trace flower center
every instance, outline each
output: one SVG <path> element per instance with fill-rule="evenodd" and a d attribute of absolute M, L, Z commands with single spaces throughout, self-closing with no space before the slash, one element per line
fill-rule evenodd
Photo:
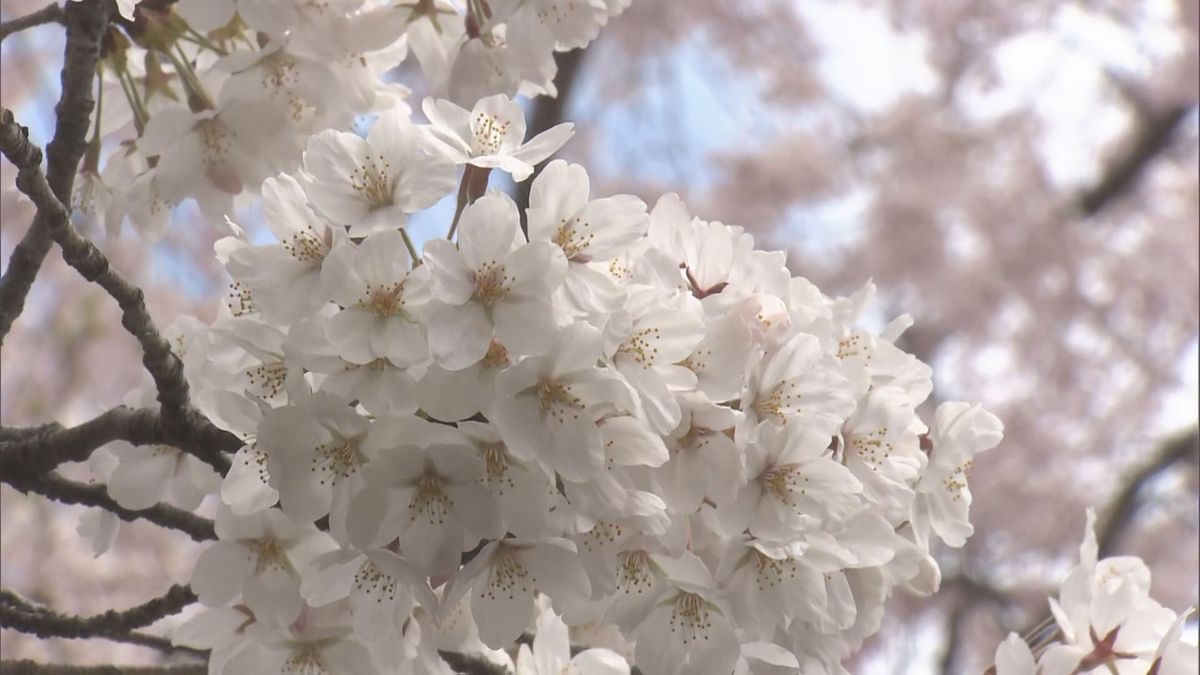
<path fill-rule="evenodd" d="M 847 450 L 856 453 L 861 460 L 870 465 L 877 466 L 881 464 L 890 457 L 894 449 L 894 444 L 885 440 L 889 427 L 883 427 L 870 433 L 846 434 Z"/>
<path fill-rule="evenodd" d="M 708 631 L 712 625 L 709 619 L 710 611 L 710 606 L 708 602 L 698 595 L 686 592 L 680 592 L 674 599 L 674 607 L 670 621 L 671 629 L 679 633 L 684 645 L 698 641 L 708 639 Z"/>
<path fill-rule="evenodd" d="M 754 409 L 760 418 L 772 419 L 777 425 L 787 425 L 788 415 L 798 412 L 792 408 L 803 397 L 800 393 L 795 391 L 797 386 L 794 381 L 786 381 L 774 386 L 766 398 L 761 398 L 754 403 Z"/>
<path fill-rule="evenodd" d="M 410 503 L 410 521 L 415 521 L 422 513 L 430 525 L 442 525 L 450 511 L 451 501 L 443 489 L 441 478 L 435 472 L 428 472 L 420 480 Z"/>
<path fill-rule="evenodd" d="M 232 144 L 228 133 L 222 124 L 214 119 L 206 119 L 198 121 L 195 128 L 199 133 L 202 149 L 206 162 L 210 163 L 224 158 L 231 148 Z"/>
<path fill-rule="evenodd" d="M 675 446 L 677 452 L 689 451 L 690 452 L 698 450 L 706 446 L 709 442 L 709 437 L 715 433 L 711 430 L 700 426 L 693 425 L 689 429 L 686 434 L 678 439 Z"/>
<path fill-rule="evenodd" d="M 260 573 L 270 570 L 279 570 L 286 571 L 291 570 L 291 565 L 288 559 L 283 545 L 276 539 L 271 536 L 245 542 L 247 546 L 256 556 L 256 571 Z"/>
<path fill-rule="evenodd" d="M 281 242 L 285 249 L 290 256 L 297 261 L 312 264 L 318 264 L 323 261 L 332 246 L 332 232 L 327 230 L 324 238 L 318 236 L 311 226 L 305 226 L 304 230 L 294 233 L 287 241 Z"/>
<path fill-rule="evenodd" d="M 545 379 L 540 382 L 537 388 L 537 394 L 539 402 L 539 407 L 542 413 L 548 413 L 560 422 L 564 422 L 569 413 L 573 419 L 579 419 L 579 414 L 585 407 L 580 399 L 572 394 L 568 386 L 560 384 L 550 379 Z"/>
<path fill-rule="evenodd" d="M 499 492 L 503 492 L 505 486 L 515 487 L 515 483 L 508 474 L 509 464 L 506 446 L 502 443 L 491 443 L 482 447 L 480 452 L 485 464 L 485 473 L 481 480 L 484 484 L 494 484 L 499 486 Z"/>
<path fill-rule="evenodd" d="M 381 285 L 367 284 L 365 291 L 365 299 L 360 301 L 359 306 L 367 309 L 377 316 L 383 318 L 403 315 L 406 302 L 404 296 L 404 291 L 407 280 L 407 279 L 391 284 Z"/>
<path fill-rule="evenodd" d="M 507 133 L 509 122 L 502 122 L 495 116 L 480 112 L 475 115 L 473 122 L 472 154 L 476 156 L 497 154 Z"/>
<path fill-rule="evenodd" d="M 801 473 L 798 465 L 791 464 L 773 466 L 761 475 L 759 480 L 764 490 L 775 497 L 780 501 L 790 506 L 794 505 L 795 496 L 806 494 L 807 485 L 811 479 Z"/>
<path fill-rule="evenodd" d="M 490 260 L 482 264 L 473 274 L 474 288 L 474 298 L 486 306 L 491 306 L 505 298 L 511 288 L 514 279 L 506 274 L 505 266 Z"/>
<path fill-rule="evenodd" d="M 508 355 L 508 350 L 497 340 L 493 339 L 482 361 L 483 368 L 500 368 L 509 366 L 511 361 Z"/>
<path fill-rule="evenodd" d="M 584 253 L 594 238 L 594 234 L 588 231 L 590 227 L 590 222 L 582 221 L 577 217 L 572 219 L 562 219 L 554 237 L 553 242 L 560 247 L 568 260 L 578 262 L 588 262 L 591 258 Z"/>
<path fill-rule="evenodd" d="M 316 454 L 312 461 L 312 471 L 324 473 L 325 477 L 318 482 L 322 485 L 350 477 L 362 464 L 363 458 L 359 451 L 359 442 L 357 438 L 336 440 L 320 446 L 316 449 Z"/>
<path fill-rule="evenodd" d="M 367 202 L 372 210 L 393 205 L 393 183 L 392 168 L 389 161 L 379 154 L 373 156 L 369 154 L 351 174 L 350 179 L 351 187 L 363 200 Z"/>
<path fill-rule="evenodd" d="M 319 647 L 314 644 L 301 644 L 296 646 L 295 650 L 283 665 L 281 672 L 299 675 L 324 675 L 328 672 L 323 663 Z"/>
<path fill-rule="evenodd" d="M 492 557 L 488 583 L 484 595 L 490 599 L 496 599 L 504 597 L 512 599 L 519 593 L 526 594 L 530 593 L 531 585 L 537 581 L 529 571 L 512 553 L 511 548 L 502 544 L 496 550 Z"/>
<path fill-rule="evenodd" d="M 635 593 L 641 595 L 653 587 L 654 581 L 648 554 L 644 551 L 638 550 L 636 551 L 625 551 L 619 554 L 618 558 L 617 581 L 617 588 L 624 591 L 627 595 Z"/>
<path fill-rule="evenodd" d="M 756 586 L 760 592 L 767 591 L 776 587 L 786 578 L 795 579 L 795 562 L 789 559 L 775 559 L 768 556 L 756 549 L 752 549 L 751 557 L 755 572 Z"/>
<path fill-rule="evenodd" d="M 654 346 L 661 336 L 661 331 L 657 328 L 643 328 L 630 335 L 620 346 L 617 351 L 647 368 L 652 365 L 658 354 L 658 348 Z"/>
<path fill-rule="evenodd" d="M 262 70 L 261 83 L 264 88 L 270 90 L 274 89 L 285 90 L 295 86 L 299 80 L 296 61 L 281 51 L 277 51 L 268 56 L 262 63 Z"/>
<path fill-rule="evenodd" d="M 355 575 L 354 582 L 356 590 L 371 596 L 376 596 L 377 602 L 382 602 L 383 596 L 390 600 L 394 600 L 396 591 L 396 580 L 381 570 L 372 561 L 367 561 Z"/>
<path fill-rule="evenodd" d="M 270 363 L 266 363 L 246 369 L 246 371 L 250 386 L 266 399 L 275 398 L 282 390 L 286 380 L 287 368 L 282 360 Z"/>

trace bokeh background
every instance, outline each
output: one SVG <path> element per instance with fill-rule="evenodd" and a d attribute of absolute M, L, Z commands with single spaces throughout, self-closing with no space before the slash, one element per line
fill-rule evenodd
<path fill-rule="evenodd" d="M 875 321 L 909 312 L 917 321 L 902 345 L 935 367 L 935 399 L 979 400 L 1005 420 L 1005 442 L 978 459 L 972 476 L 974 536 L 963 550 L 940 550 L 944 587 L 935 598 L 895 597 L 883 629 L 849 668 L 855 673 L 979 673 L 1005 632 L 1032 627 L 1046 612 L 1045 600 L 1076 556 L 1087 506 L 1099 510 L 1103 553 L 1141 555 L 1154 572 L 1153 594 L 1174 610 L 1200 603 L 1198 578 L 1197 355 L 1200 320 L 1200 189 L 1198 185 L 1198 7 L 1195 0 L 860 0 L 636 0 L 587 50 L 559 55 L 559 100 L 529 102 L 534 128 L 573 120 L 579 132 L 561 155 L 589 167 L 595 193 L 633 192 L 652 204 L 660 192 L 679 192 L 696 215 L 746 227 L 763 247 L 787 249 L 791 267 L 830 294 L 848 294 L 873 278 L 881 290 Z M 79 279 L 52 253 L 3 349 L 0 413 L 4 425 L 82 421 L 121 400 L 142 379 L 137 344 L 120 329 L 115 303 Z M 82 510 L 20 495 L 0 486 L 0 584 L 63 611 L 85 614 L 131 606 L 187 578 L 198 548 L 183 535 L 125 522 L 111 551 L 97 559 L 75 531 Z M 141 284 L 160 326 L 185 313 L 209 319 L 225 286 L 210 246 L 225 231 L 184 205 L 163 241 L 148 246 L 133 235 L 99 242 L 122 272 Z M 47 26 L 8 37 L 0 54 L 0 102 L 17 111 L 40 143 L 50 138 L 62 46 L 61 27 Z M 94 641 L 34 640 L 0 630 L 0 657 L 79 662 L 154 663 L 150 649 Z M 0 255 L 5 261 L 29 223 L 33 209 L 14 191 L 12 166 L 0 162 Z M 425 237 L 444 230 L 448 209 L 436 208 L 416 226 Z M 2 0 L 3 19 L 38 8 L 45 0 Z"/>

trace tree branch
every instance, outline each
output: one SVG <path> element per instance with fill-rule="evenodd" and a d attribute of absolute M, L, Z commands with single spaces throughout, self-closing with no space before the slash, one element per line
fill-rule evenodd
<path fill-rule="evenodd" d="M 80 425 L 67 429 L 54 422 L 27 430 L 5 429 L 0 436 L 0 468 L 10 472 L 24 469 L 31 472 L 46 472 L 65 462 L 85 462 L 94 450 L 115 440 L 124 440 L 136 445 L 169 444 L 157 412 L 149 409 L 134 409 L 123 406 L 118 406 Z"/>
<path fill-rule="evenodd" d="M 206 657 L 206 652 L 174 645 L 166 638 L 136 631 L 135 628 L 148 625 L 167 615 L 176 613 L 185 606 L 195 601 L 195 596 L 187 586 L 175 585 L 164 595 L 123 612 L 111 610 L 103 614 L 85 618 L 58 614 L 47 608 L 37 608 L 10 592 L 0 590 L 0 627 L 9 628 L 43 638 L 53 637 L 79 639 L 100 638 L 150 647 L 164 652 L 183 651 Z"/>
<path fill-rule="evenodd" d="M 506 669 L 479 657 L 448 651 L 438 651 L 439 655 L 454 672 L 463 675 L 507 675 Z"/>
<path fill-rule="evenodd" d="M 68 2 L 64 12 L 67 35 L 63 68 L 61 73 L 62 95 L 56 107 L 56 126 L 54 136 L 47 148 L 49 185 L 61 203 L 69 203 L 78 164 L 86 148 L 86 136 L 94 104 L 92 89 L 102 34 L 108 22 L 110 2 L 106 0 L 86 0 L 82 2 Z M 39 210 L 28 231 L 14 249 L 7 268 L 0 280 L 0 347 L 23 307 L 25 299 L 51 245 L 52 239 L 49 227 L 50 214 Z M 24 166 L 38 163 L 28 161 L 35 155 L 40 162 L 40 153 L 25 147 L 23 155 L 15 159 L 6 148 L 5 155 L 21 169 L 18 159 L 26 160 Z"/>
<path fill-rule="evenodd" d="M 86 279 L 99 285 L 117 301 L 122 313 L 122 324 L 143 348 L 143 364 L 154 380 L 162 410 L 162 422 L 175 446 L 194 454 L 211 465 L 223 475 L 229 470 L 229 461 L 219 453 L 222 449 L 235 451 L 242 444 L 235 436 L 217 428 L 191 407 L 182 363 L 156 329 L 145 305 L 143 291 L 127 282 L 111 268 L 107 258 L 93 244 L 78 233 L 69 221 L 69 212 L 50 187 L 39 166 L 39 154 L 29 141 L 26 128 L 17 124 L 10 110 L 0 108 L 0 151 L 18 167 L 17 187 L 34 201 L 38 211 L 34 227 L 39 223 L 61 247 L 64 259 Z"/>
<path fill-rule="evenodd" d="M 65 462 L 84 462 L 93 451 L 112 441 L 124 440 L 136 445 L 167 445 L 193 454 L 223 474 L 230 464 L 221 452 L 234 452 L 241 447 L 241 441 L 231 434 L 215 428 L 205 419 L 205 424 L 216 433 L 166 427 L 158 411 L 118 406 L 78 426 L 69 428 L 53 423 L 27 429 L 0 428 L 0 468 L 7 472 L 47 472 Z"/>
<path fill-rule="evenodd" d="M 1139 505 L 1139 494 L 1143 487 L 1163 472 L 1178 463 L 1185 461 L 1197 462 L 1200 455 L 1200 429 L 1194 428 L 1188 432 L 1179 435 L 1169 440 L 1159 448 L 1152 458 L 1127 480 L 1115 499 L 1105 511 L 1102 522 L 1097 529 L 1098 554 L 1101 559 L 1112 555 L 1136 515 Z"/>
<path fill-rule="evenodd" d="M 122 507 L 108 495 L 105 486 L 84 484 L 64 478 L 55 472 L 37 473 L 26 471 L 15 472 L 6 470 L 0 476 L 0 480 L 23 493 L 32 492 L 62 503 L 85 505 L 105 509 L 124 521 L 131 522 L 142 519 L 162 527 L 181 531 L 197 541 L 216 540 L 215 527 L 213 521 L 167 504 L 156 504 L 144 510 L 131 510 Z"/>
<path fill-rule="evenodd" d="M 16 32 L 48 23 L 59 22 L 63 20 L 63 10 L 56 2 L 53 2 L 39 10 L 30 13 L 24 16 L 0 23 L 0 41 Z"/>
<path fill-rule="evenodd" d="M 1139 110 L 1137 126 L 1128 145 L 1106 168 L 1100 180 L 1077 197 L 1076 206 L 1085 216 L 1093 216 L 1135 186 L 1141 175 L 1153 160 L 1168 148 L 1175 133 L 1194 106 L 1194 102 L 1172 106 L 1162 110 Z"/>
<path fill-rule="evenodd" d="M 0 610 L 12 612 L 21 616 L 20 621 L 31 629 L 3 624 L 24 632 L 37 634 L 41 637 L 87 638 L 126 632 L 147 626 L 164 617 L 177 613 L 185 607 L 197 601 L 197 597 L 188 586 L 176 584 L 169 588 L 167 592 L 144 603 L 123 611 L 111 610 L 89 617 L 81 617 L 59 614 L 47 607 L 35 605 L 9 590 L 0 589 Z"/>
<path fill-rule="evenodd" d="M 554 54 L 557 70 L 554 80 L 557 91 L 557 97 L 542 96 L 535 99 L 534 109 L 526 136 L 530 138 L 565 120 L 566 107 L 582 64 L 585 49 L 575 49 L 567 52 L 558 52 Z M 515 199 L 518 206 L 523 230 L 527 230 L 525 210 L 529 204 L 530 193 L 533 181 L 540 173 L 543 164 L 535 168 L 533 175 L 517 185 Z"/>
<path fill-rule="evenodd" d="M 174 585 L 163 595 L 124 611 L 111 610 L 91 617 L 79 617 L 59 614 L 48 608 L 36 607 L 10 591 L 0 590 L 0 626 L 44 638 L 68 638 L 77 639 L 100 638 L 152 647 L 166 652 L 181 651 L 203 654 L 197 650 L 175 646 L 166 638 L 139 632 L 134 629 L 149 625 L 165 616 L 177 613 L 184 607 L 196 601 L 196 596 L 188 586 Z"/>
<path fill-rule="evenodd" d="M 0 675 L 207 675 L 207 666 L 202 664 L 179 666 L 129 666 L 41 664 L 28 660 L 19 661 L 0 661 Z"/>

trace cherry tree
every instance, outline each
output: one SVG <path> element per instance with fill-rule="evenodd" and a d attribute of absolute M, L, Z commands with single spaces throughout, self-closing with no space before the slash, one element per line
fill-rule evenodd
<path fill-rule="evenodd" d="M 200 542 L 190 573 L 158 598 L 93 616 L 69 616 L 5 589 L 0 596 L 0 626 L 40 637 L 101 638 L 160 650 L 166 669 L 221 673 L 839 673 L 880 625 L 892 594 L 933 595 L 943 580 L 936 547 L 961 548 L 971 535 L 969 470 L 976 455 L 1000 446 L 1004 424 L 977 403 L 933 400 L 933 369 L 905 349 L 914 318 L 877 303 L 872 281 L 847 296 L 829 295 L 787 267 L 785 253 L 758 249 L 748 229 L 700 216 L 678 196 L 594 195 L 587 168 L 550 157 L 572 140 L 572 123 L 529 125 L 518 95 L 539 102 L 559 94 L 557 72 L 629 4 L 618 0 L 421 0 L 416 3 L 157 0 L 81 0 L 5 22 L 0 36 L 52 21 L 66 24 L 61 92 L 45 157 L 10 108 L 0 111 L 0 151 L 17 170 L 15 186 L 36 208 L 0 280 L 0 340 L 9 334 L 51 249 L 119 305 L 121 325 L 141 349 L 145 378 L 117 405 L 71 427 L 57 422 L 0 429 L 0 480 L 19 491 L 90 507 L 78 530 L 102 557 L 126 521 L 145 520 Z M 1081 672 L 1101 664 L 1183 674 L 1197 669 L 1180 631 L 1191 611 L 1172 612 L 1148 598 L 1149 573 L 1133 559 L 1099 560 L 1090 522 L 1079 564 L 1052 605 L 1061 643 L 1005 641 L 995 655 L 997 672 Z M 230 289 L 205 320 L 185 315 L 162 327 L 153 322 L 144 295 L 100 247 L 125 235 L 156 243 L 177 227 L 186 208 L 223 232 L 212 248 Z M 445 199 L 445 235 L 422 242 L 411 234 L 415 218 L 438 218 Z M 86 463 L 101 483 L 71 479 L 70 463 Z M 524 186 L 517 201 L 498 188 L 506 181 Z M 56 666 L 22 661 L 15 667 L 56 673 Z"/>

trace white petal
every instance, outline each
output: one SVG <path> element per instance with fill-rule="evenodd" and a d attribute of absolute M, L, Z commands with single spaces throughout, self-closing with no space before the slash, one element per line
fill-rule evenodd
<path fill-rule="evenodd" d="M 235 541 L 217 541 L 204 550 L 197 559 L 190 583 L 201 603 L 210 607 L 220 607 L 228 605 L 237 597 L 246 581 L 254 571 L 256 559 L 249 549 Z"/>

